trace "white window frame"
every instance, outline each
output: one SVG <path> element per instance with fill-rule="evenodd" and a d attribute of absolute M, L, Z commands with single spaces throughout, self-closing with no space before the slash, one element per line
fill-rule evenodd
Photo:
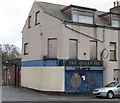
<path fill-rule="evenodd" d="M 110 42 L 110 61 L 116 61 L 116 42 Z M 114 53 L 114 58 L 111 58 L 112 53 Z"/>
<path fill-rule="evenodd" d="M 72 14 L 72 18 L 73 22 L 76 22 L 88 24 L 94 24 L 94 17 L 93 13 L 87 12 L 86 11 L 82 12 L 78 10 L 74 10 L 73 8 Z M 87 18 L 88 20 L 86 22 L 86 20 Z M 80 17 L 81 17 L 81 18 L 80 19 Z M 85 19 L 85 18 L 86 18 L 86 19 Z"/>

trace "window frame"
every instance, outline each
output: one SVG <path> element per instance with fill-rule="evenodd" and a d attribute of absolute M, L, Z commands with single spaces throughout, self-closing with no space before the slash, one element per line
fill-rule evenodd
<path fill-rule="evenodd" d="M 28 29 L 31 28 L 31 20 L 32 16 L 29 16 L 28 19 Z"/>
<path fill-rule="evenodd" d="M 120 21 L 115 19 L 112 19 L 112 27 L 119 27 Z M 113 24 L 116 23 L 118 25 Z"/>
<path fill-rule="evenodd" d="M 112 15 L 111 22 L 111 26 L 114 27 L 118 27 L 116 28 L 120 27 L 120 15 Z M 118 25 L 115 25 L 116 24 Z"/>
<path fill-rule="evenodd" d="M 78 59 L 78 39 L 69 39 L 69 58 L 72 59 Z M 70 44 L 70 40 L 76 41 L 76 57 L 75 58 L 71 58 L 70 55 L 70 47 L 71 49 Z"/>
<path fill-rule="evenodd" d="M 28 55 L 28 43 L 24 43 L 24 55 Z"/>
<path fill-rule="evenodd" d="M 92 16 L 80 14 L 78 16 L 78 22 L 81 23 L 90 24 L 94 24 L 94 17 Z M 80 17 L 82 17 L 87 18 L 85 17 L 90 18 L 92 19 L 91 23 L 90 21 L 84 22 L 85 21 L 80 21 Z"/>
<path fill-rule="evenodd" d="M 37 11 L 35 14 L 35 26 L 40 24 L 40 21 L 38 21 L 38 16 L 40 12 L 41 11 Z"/>
<path fill-rule="evenodd" d="M 73 22 L 84 23 L 84 24 L 94 24 L 94 13 L 93 12 L 89 12 L 89 11 L 81 11 L 81 10 L 76 10 L 74 9 L 72 10 L 72 20 Z M 82 22 L 82 21 L 80 22 L 80 20 L 79 20 L 79 16 L 89 17 L 92 18 L 92 21 L 91 22 Z M 75 16 L 77 16 L 75 20 Z M 92 22 L 92 23 L 91 23 Z"/>
<path fill-rule="evenodd" d="M 56 44 L 58 39 L 56 38 L 48 38 L 48 44 L 47 42 L 48 48 L 47 46 L 48 51 L 47 49 L 47 55 L 48 59 L 57 59 L 57 43 L 56 46 L 56 57 L 50 57 L 50 53 L 49 55 L 50 51 L 49 53 L 49 47 L 50 43 L 49 45 L 49 40 L 56 40 Z"/>
<path fill-rule="evenodd" d="M 111 52 L 115 53 L 114 54 L 114 59 L 112 59 L 110 58 L 110 61 L 117 61 L 117 59 L 116 55 L 117 57 L 116 52 L 117 52 L 116 49 L 117 51 L 116 46 L 116 42 L 110 42 L 110 47 L 112 43 L 113 45 L 114 43 L 114 50 L 111 50 L 110 48 L 110 56 L 111 58 Z"/>
<path fill-rule="evenodd" d="M 96 44 L 96 58 L 95 59 L 91 59 L 91 53 L 90 53 L 90 58 L 91 60 L 97 60 L 98 59 L 98 54 L 97 53 L 98 53 L 97 48 L 98 48 L 98 42 L 96 40 L 90 40 L 90 43 L 93 42 Z M 91 51 L 90 52 L 91 52 Z"/>

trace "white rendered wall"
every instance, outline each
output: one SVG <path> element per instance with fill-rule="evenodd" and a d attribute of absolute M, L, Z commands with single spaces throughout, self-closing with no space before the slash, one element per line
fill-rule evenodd
<path fill-rule="evenodd" d="M 65 78 L 64 67 L 22 67 L 21 74 L 22 78 L 21 79 L 21 86 L 30 88 L 43 91 L 51 91 L 64 92 L 65 88 Z"/>

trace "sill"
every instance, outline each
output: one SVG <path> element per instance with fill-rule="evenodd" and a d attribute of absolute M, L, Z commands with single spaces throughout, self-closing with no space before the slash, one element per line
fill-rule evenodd
<path fill-rule="evenodd" d="M 28 27 L 29 30 L 31 27 Z"/>
<path fill-rule="evenodd" d="M 118 60 L 109 60 L 115 62 Z"/>
<path fill-rule="evenodd" d="M 36 23 L 35 26 L 39 25 L 41 23 Z"/>
<path fill-rule="evenodd" d="M 24 55 L 28 55 L 28 53 L 24 53 Z"/>
<path fill-rule="evenodd" d="M 42 60 L 59 60 L 56 58 L 45 58 Z"/>

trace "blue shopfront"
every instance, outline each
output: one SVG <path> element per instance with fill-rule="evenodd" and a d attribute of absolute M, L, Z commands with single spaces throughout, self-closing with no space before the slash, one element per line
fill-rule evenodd
<path fill-rule="evenodd" d="M 65 93 L 90 93 L 94 90 L 92 89 L 98 88 L 103 86 L 103 70 L 104 70 L 102 61 L 95 61 L 91 60 L 93 61 L 85 60 L 68 60 L 67 62 L 66 60 L 65 67 Z"/>
<path fill-rule="evenodd" d="M 98 60 L 78 60 L 74 59 L 76 60 L 71 59 L 65 60 L 61 59 L 63 60 L 50 60 L 46 59 L 48 60 L 40 60 L 24 61 L 22 63 L 22 67 L 48 67 L 46 68 L 53 67 L 61 67 L 62 65 L 64 72 L 64 77 L 60 77 L 64 79 L 64 92 L 68 94 L 71 93 L 80 93 L 78 94 L 85 93 L 91 93 L 95 88 L 102 87 L 103 85 L 103 72 L 104 68 L 103 66 L 103 62 Z M 52 77 L 52 74 L 51 75 Z"/>

